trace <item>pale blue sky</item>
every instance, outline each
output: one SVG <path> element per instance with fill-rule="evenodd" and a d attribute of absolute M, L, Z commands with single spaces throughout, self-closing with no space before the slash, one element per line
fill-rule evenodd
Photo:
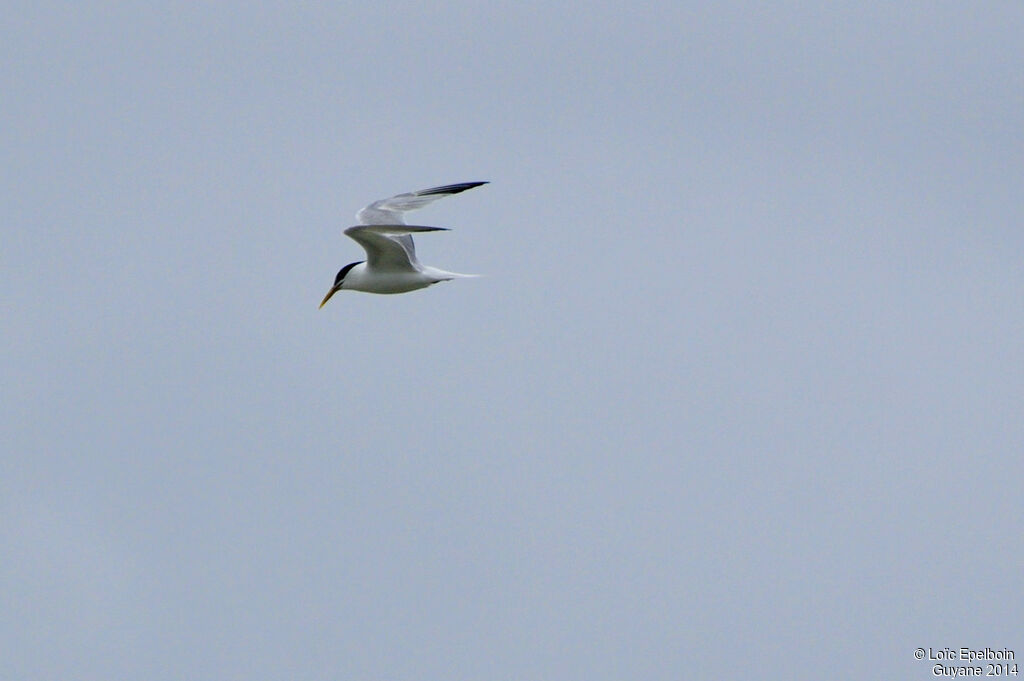
<path fill-rule="evenodd" d="M 1024 552 L 1020 545 L 1024 435 L 1024 191 L 1024 3 L 923 1 L 884 3 L 347 3 L 15 3 L 0 16 L 2 270 L 0 527 L 0 680 L 143 679 L 501 679 L 518 680 L 932 678 L 915 647 L 1006 646 L 1024 656 Z M 486 275 L 396 297 L 343 293 L 316 310 L 336 271 L 362 252 L 340 233 L 363 204 L 402 191 L 478 179 L 492 184 L 434 204 L 415 221 L 454 229 L 416 240 L 422 260 L 442 268 Z"/>

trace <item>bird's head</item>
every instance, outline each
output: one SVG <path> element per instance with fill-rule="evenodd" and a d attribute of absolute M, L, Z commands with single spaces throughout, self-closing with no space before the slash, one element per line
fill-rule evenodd
<path fill-rule="evenodd" d="M 337 274 L 333 285 L 322 301 L 319 307 L 322 308 L 335 293 L 343 288 L 345 279 L 351 269 L 357 265 L 362 263 L 364 261 L 357 261 L 349 264 L 343 267 Z"/>

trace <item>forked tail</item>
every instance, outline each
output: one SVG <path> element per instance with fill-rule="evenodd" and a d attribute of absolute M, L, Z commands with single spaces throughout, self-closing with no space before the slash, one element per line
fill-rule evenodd
<path fill-rule="evenodd" d="M 430 267 L 424 267 L 424 273 L 439 281 L 446 281 L 461 278 L 476 278 L 482 276 L 478 274 L 468 274 L 452 272 Z"/>

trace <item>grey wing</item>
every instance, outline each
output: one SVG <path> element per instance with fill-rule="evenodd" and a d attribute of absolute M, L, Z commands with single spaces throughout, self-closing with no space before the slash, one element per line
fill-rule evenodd
<path fill-rule="evenodd" d="M 447 231 L 445 228 L 396 224 L 388 225 L 365 225 L 350 227 L 343 232 L 360 244 L 367 252 L 367 266 L 384 271 L 420 271 L 420 265 L 415 253 L 415 248 L 411 234 L 416 232 Z"/>
<path fill-rule="evenodd" d="M 402 247 L 406 254 L 411 265 L 415 268 L 419 268 L 419 262 L 415 252 L 415 247 L 412 236 L 409 234 L 404 234 L 400 235 L 394 235 L 389 238 L 396 242 Z"/>
<path fill-rule="evenodd" d="M 456 194 L 487 183 L 483 181 L 478 181 L 441 186 L 397 195 L 392 197 L 376 201 L 365 207 L 356 214 L 356 218 L 361 225 L 399 225 L 404 224 L 403 214 L 408 211 L 419 209 L 440 198 Z"/>

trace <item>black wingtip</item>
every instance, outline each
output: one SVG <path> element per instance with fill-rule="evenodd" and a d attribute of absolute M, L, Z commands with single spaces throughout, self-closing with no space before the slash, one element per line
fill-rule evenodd
<path fill-rule="evenodd" d="M 420 191 L 418 194 L 422 196 L 433 195 L 448 195 L 455 194 L 489 183 L 489 181 L 477 181 L 473 182 L 460 183 L 436 187 Z"/>

